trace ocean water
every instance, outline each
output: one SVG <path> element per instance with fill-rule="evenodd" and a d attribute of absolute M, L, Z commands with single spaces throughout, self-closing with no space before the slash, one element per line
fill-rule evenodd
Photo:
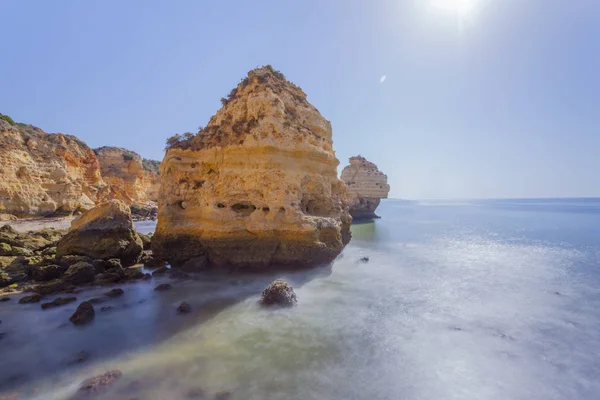
<path fill-rule="evenodd" d="M 173 290 L 161 293 L 152 290 L 160 281 L 122 285 L 126 295 L 106 302 L 113 309 L 97 313 L 93 324 L 75 328 L 67 322 L 77 303 L 42 312 L 37 304 L 21 305 L 15 300 L 0 304 L 0 393 L 17 392 L 30 399 L 68 399 L 85 378 L 118 368 L 124 376 L 106 392 L 94 398 L 164 400 L 202 398 L 213 399 L 218 392 L 229 392 L 233 399 L 382 399 L 499 399 L 600 399 L 600 199 L 562 199 L 558 200 L 500 200 L 453 202 L 423 202 L 383 201 L 377 213 L 383 217 L 372 222 L 352 225 L 353 239 L 333 265 L 306 271 L 243 276 L 212 272 L 188 281 L 171 281 Z M 282 276 L 294 285 L 299 305 L 291 309 L 263 309 L 257 303 L 261 290 L 273 279 Z M 99 295 L 111 288 L 89 288 L 76 295 L 79 301 Z M 192 313 L 178 316 L 175 309 L 182 300 L 192 305 Z M 80 364 L 73 360 L 80 351 L 88 352 L 90 358 Z M 152 223 L 138 223 L 139 231 L 153 231 Z"/>

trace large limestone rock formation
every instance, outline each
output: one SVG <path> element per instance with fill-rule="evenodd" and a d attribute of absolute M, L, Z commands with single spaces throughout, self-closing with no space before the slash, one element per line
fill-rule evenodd
<path fill-rule="evenodd" d="M 123 201 L 129 205 L 138 205 L 157 201 L 160 183 L 157 165 L 148 160 L 144 160 L 135 152 L 121 148 L 113 147 L 102 147 L 94 150 L 100 165 L 101 174 L 105 182 L 109 184 L 113 192 L 113 197 Z"/>
<path fill-rule="evenodd" d="M 379 204 L 381 198 L 387 198 L 390 188 L 387 182 L 387 176 L 378 170 L 377 166 L 359 155 L 359 156 L 349 158 L 350 164 L 342 170 L 341 178 L 345 183 L 348 189 L 348 201 L 350 208 L 350 213 L 354 219 L 377 218 L 375 211 Z"/>
<path fill-rule="evenodd" d="M 297 86 L 287 81 L 281 73 L 268 66 L 254 70 L 222 101 L 223 106 L 210 120 L 207 126 L 195 135 L 176 136 L 168 140 L 169 147 L 161 166 L 161 182 L 158 223 L 152 244 L 155 255 L 177 264 L 206 254 L 212 264 L 242 267 L 264 267 L 274 264 L 281 265 L 308 266 L 330 261 L 336 257 L 348 241 L 351 218 L 347 211 L 345 186 L 337 177 L 336 168 L 339 163 L 333 151 L 331 125 L 307 99 L 305 93 Z"/>
<path fill-rule="evenodd" d="M 127 205 L 142 206 L 157 200 L 159 187 L 158 162 L 143 159 L 135 153 L 124 149 L 112 148 L 101 148 L 96 150 L 98 156 L 85 143 L 74 136 L 61 134 L 49 134 L 34 126 L 14 122 L 10 117 L 0 114 L 0 211 L 1 219 L 8 219 L 13 214 L 21 217 L 58 214 L 68 214 L 89 209 L 95 205 L 114 198 L 124 201 Z"/>
<path fill-rule="evenodd" d="M 94 152 L 83 142 L 71 135 L 55 134 L 47 134 L 40 129 L 30 125 L 11 123 L 0 117 L 0 211 L 20 216 L 59 213 L 70 213 L 77 210 L 93 207 L 97 198 L 103 196 L 108 187 L 102 179 L 98 162 Z"/>
<path fill-rule="evenodd" d="M 92 259 L 105 259 L 119 258 L 124 265 L 131 265 L 137 262 L 142 252 L 143 242 L 134 230 L 129 207 L 119 200 L 111 200 L 87 211 L 72 221 L 69 231 L 58 243 L 56 253 L 57 258 L 69 255 L 77 255 L 86 256 Z"/>

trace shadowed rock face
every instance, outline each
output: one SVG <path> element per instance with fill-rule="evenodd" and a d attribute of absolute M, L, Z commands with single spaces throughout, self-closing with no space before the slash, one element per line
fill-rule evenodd
<path fill-rule="evenodd" d="M 350 209 L 350 213 L 354 219 L 358 219 L 373 218 L 377 217 L 375 211 L 379 204 L 381 198 L 387 198 L 390 188 L 387 182 L 387 176 L 378 170 L 377 166 L 360 156 L 350 158 L 350 165 L 346 166 L 342 172 L 341 177 L 348 189 L 348 201 Z"/>
<path fill-rule="evenodd" d="M 339 163 L 332 148 L 331 124 L 306 99 L 304 92 L 270 67 L 252 70 L 231 93 L 228 99 L 223 99 L 224 106 L 213 116 L 206 127 L 199 134 L 169 139 L 170 146 L 161 165 L 161 182 L 158 223 L 152 242 L 154 254 L 177 265 L 205 253 L 212 264 L 252 268 L 273 265 L 309 266 L 333 260 L 341 251 L 350 238 L 349 227 L 351 220 L 345 201 L 345 186 L 337 177 L 336 168 Z"/>

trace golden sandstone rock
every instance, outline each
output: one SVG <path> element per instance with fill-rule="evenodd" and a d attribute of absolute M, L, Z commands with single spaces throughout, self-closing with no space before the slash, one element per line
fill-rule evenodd
<path fill-rule="evenodd" d="M 152 171 L 157 163 L 142 161 L 137 154 L 120 149 L 117 150 L 133 155 L 131 160 L 127 160 L 121 155 L 121 166 L 108 163 L 101 166 L 95 153 L 85 143 L 74 136 L 61 134 L 49 134 L 36 127 L 0 118 L 0 214 L 13 214 L 19 216 L 30 216 L 54 214 L 70 214 L 76 211 L 84 211 L 104 201 L 115 198 L 125 201 L 127 205 L 139 205 L 158 198 L 159 179 L 157 171 Z"/>
<path fill-rule="evenodd" d="M 287 81 L 281 73 L 267 66 L 249 72 L 247 77 L 222 101 L 224 105 L 210 120 L 207 126 L 195 135 L 176 136 L 168 140 L 169 147 L 162 163 L 158 223 L 152 242 L 154 254 L 175 264 L 206 255 L 213 264 L 249 268 L 273 265 L 288 266 L 309 266 L 333 260 L 349 240 L 351 219 L 345 201 L 346 192 L 344 184 L 337 177 L 336 167 L 339 163 L 333 151 L 331 125 L 307 99 L 305 93 L 297 86 Z"/>
<path fill-rule="evenodd" d="M 349 158 L 350 164 L 342 170 L 341 178 L 345 183 L 348 189 L 348 201 L 350 209 L 350 213 L 354 219 L 369 218 L 377 217 L 375 211 L 379 204 L 381 198 L 387 198 L 390 188 L 387 182 L 387 177 L 384 173 L 380 172 L 375 164 L 368 161 L 363 157 L 359 156 Z"/>

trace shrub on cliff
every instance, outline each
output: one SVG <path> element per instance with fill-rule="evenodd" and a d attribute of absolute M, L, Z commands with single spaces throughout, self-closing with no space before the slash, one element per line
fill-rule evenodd
<path fill-rule="evenodd" d="M 7 121 L 9 124 L 14 125 L 15 125 L 15 123 L 13 119 L 10 116 L 0 113 L 0 119 Z"/>
<path fill-rule="evenodd" d="M 124 161 L 132 161 L 134 158 L 134 156 L 130 154 L 123 154 L 123 157 Z"/>

